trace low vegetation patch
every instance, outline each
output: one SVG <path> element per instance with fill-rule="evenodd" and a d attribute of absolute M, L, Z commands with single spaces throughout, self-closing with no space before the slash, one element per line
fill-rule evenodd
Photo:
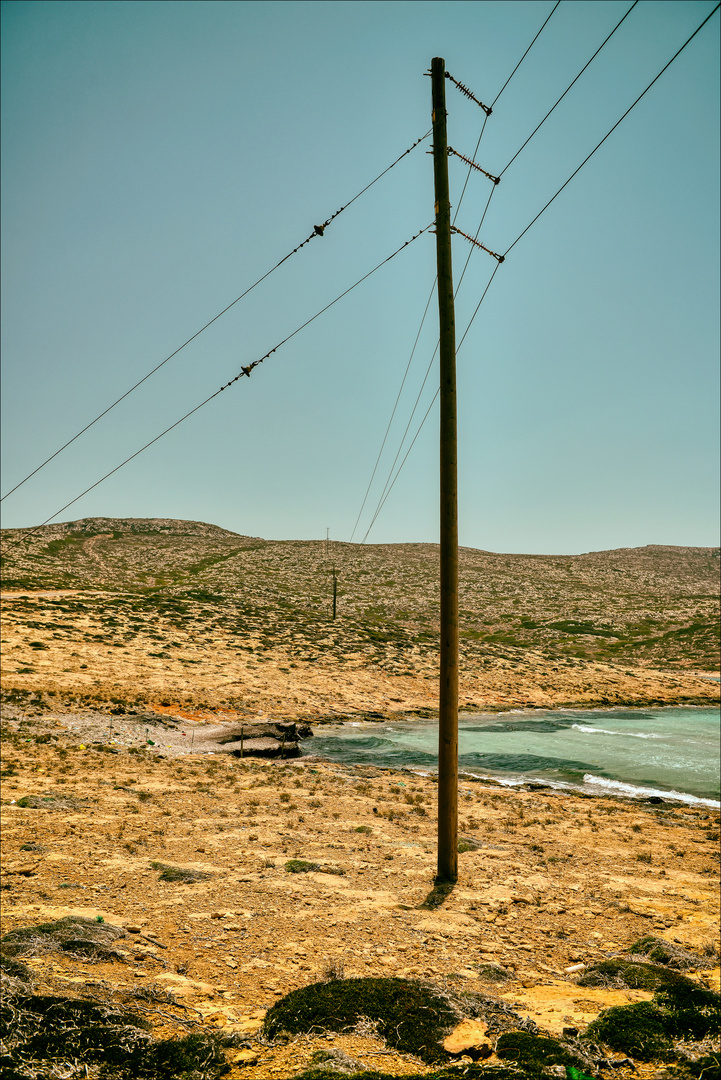
<path fill-rule="evenodd" d="M 174 866 L 155 861 L 151 863 L 151 867 L 156 870 L 162 870 L 158 880 L 162 881 L 180 883 L 192 883 L 210 878 L 212 875 L 207 872 L 197 870 L 189 868 L 183 868 Z"/>
<path fill-rule="evenodd" d="M 218 1039 L 197 1034 L 182 1038 L 153 1041 L 149 1034 L 150 1024 L 143 1017 L 91 1001 L 46 995 L 6 994 L 0 1010 L 0 1026 L 4 1048 L 0 1064 L 4 1080 L 27 1080 L 31 1077 L 66 1076 L 69 1061 L 84 1065 L 87 1076 L 89 1065 L 98 1080 L 215 1080 L 229 1070 Z"/>
<path fill-rule="evenodd" d="M 17 800 L 17 806 L 23 808 L 57 810 L 77 810 L 82 808 L 85 804 L 78 799 L 59 792 L 48 791 L 43 793 L 27 795 Z"/>
<path fill-rule="evenodd" d="M 399 1052 L 413 1054 L 429 1064 L 447 1062 L 451 1056 L 442 1046 L 442 1041 L 460 1018 L 448 1001 L 432 989 L 416 981 L 393 978 L 343 979 L 313 984 L 290 993 L 271 1008 L 265 1017 L 264 1034 L 271 1039 L 283 1032 L 293 1035 L 327 1031 L 350 1032 L 364 1017 L 376 1023 L 379 1034 Z"/>
<path fill-rule="evenodd" d="M 303 873 L 320 871 L 320 864 L 300 859 L 291 859 L 285 863 L 285 870 L 290 873 Z"/>
<path fill-rule="evenodd" d="M 705 967 L 707 962 L 681 946 L 673 944 L 654 936 L 645 936 L 634 943 L 629 949 L 629 953 L 643 956 L 656 965 L 664 965 L 677 970 L 693 970 Z"/>
<path fill-rule="evenodd" d="M 695 984 L 685 976 L 654 964 L 620 959 L 610 959 L 591 966 L 578 981 L 578 985 L 588 987 L 627 988 L 651 991 L 678 984 L 686 984 L 692 988 Z"/>
<path fill-rule="evenodd" d="M 513 1061 L 519 1065 L 526 1076 L 540 1076 L 545 1068 L 555 1065 L 568 1066 L 583 1070 L 585 1064 L 577 1055 L 572 1053 L 563 1045 L 555 1039 L 523 1031 L 514 1031 L 501 1034 L 496 1046 L 496 1054 L 500 1059 Z"/>
<path fill-rule="evenodd" d="M 625 1053 L 641 1061 L 673 1061 L 679 1058 L 679 1044 L 690 1041 L 699 1041 L 717 1032 L 721 1026 L 721 996 L 681 976 L 677 976 L 655 992 L 653 1001 L 636 1003 L 604 1010 L 588 1027 L 584 1037 L 603 1042 L 612 1049 Z"/>
<path fill-rule="evenodd" d="M 59 920 L 20 928 L 6 934 L 0 941 L 0 951 L 4 958 L 35 957 L 54 952 L 63 951 L 83 958 L 101 961 L 121 959 L 122 955 L 110 947 L 116 940 L 125 936 L 125 931 L 108 923 L 76 916 L 69 916 Z"/>

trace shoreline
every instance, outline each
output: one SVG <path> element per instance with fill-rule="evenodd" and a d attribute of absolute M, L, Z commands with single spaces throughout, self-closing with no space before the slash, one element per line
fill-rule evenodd
<path fill-rule="evenodd" d="M 120 749 L 133 747 L 147 748 L 148 733 L 154 735 L 153 752 L 166 759 L 198 756 L 235 759 L 218 749 L 217 737 L 225 727 L 237 727 L 240 718 L 226 715 L 201 718 L 184 717 L 167 706 L 155 710 L 156 723 L 150 718 L 152 714 L 119 715 L 83 708 L 68 710 L 51 706 L 27 711 L 23 706 L 4 702 L 1 706 L 3 717 L 16 722 L 19 717 L 32 718 L 46 734 L 62 734 L 63 739 L 78 745 L 110 743 Z M 587 799 L 610 799 L 624 805 L 660 805 L 698 807 L 716 811 L 721 808 L 721 802 L 714 798 L 657 786 L 652 788 L 608 777 L 612 783 L 634 788 L 637 793 L 632 794 L 617 790 L 590 790 L 582 784 L 540 777 L 510 778 L 474 771 L 459 765 L 459 781 L 495 787 L 508 791 L 539 791 L 545 795 L 555 793 Z M 248 757 L 250 761 L 312 768 L 317 764 L 362 775 L 365 770 L 401 776 L 405 774 L 423 777 L 431 783 L 437 783 L 437 770 L 429 765 L 389 765 L 363 761 L 351 762 L 338 760 L 312 751 L 312 737 L 300 740 L 300 757 L 264 759 Z M 360 713 L 355 719 L 335 717 L 312 721 L 324 732 L 329 727 L 341 728 L 347 724 L 436 723 L 437 717 L 366 717 Z M 506 710 L 472 715 L 494 717 L 513 713 L 520 715 L 562 711 L 547 709 L 543 710 Z M 173 724 L 158 731 L 157 722 L 167 716 Z M 616 706 L 601 709 L 566 710 L 584 712 L 613 712 Z M 131 732 L 123 743 L 116 742 L 123 727 Z M 667 706 L 671 708 L 706 709 L 710 706 Z"/>

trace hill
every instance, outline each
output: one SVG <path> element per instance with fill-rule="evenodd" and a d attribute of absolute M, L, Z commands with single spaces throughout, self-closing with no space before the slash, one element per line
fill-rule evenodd
<path fill-rule="evenodd" d="M 267 710 L 292 716 L 365 711 L 396 712 L 433 709 L 436 696 L 438 577 L 438 546 L 429 544 L 355 545 L 309 541 L 272 541 L 236 534 L 206 523 L 158 519 L 91 518 L 31 530 L 3 530 L 4 686 L 15 691 L 44 691 L 117 702 L 142 701 L 246 712 Z M 461 698 L 466 708 L 709 702 L 717 698 L 717 686 L 697 676 L 718 668 L 718 549 L 652 546 L 567 556 L 510 555 L 465 548 L 460 553 Z M 338 618 L 331 619 L 332 565 L 338 575 Z"/>

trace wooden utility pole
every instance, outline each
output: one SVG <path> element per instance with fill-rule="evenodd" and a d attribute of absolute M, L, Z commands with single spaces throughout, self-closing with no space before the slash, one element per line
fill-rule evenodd
<path fill-rule="evenodd" d="M 445 97 L 445 61 L 437 57 L 431 62 L 435 215 L 440 336 L 440 660 L 438 783 L 438 837 L 437 882 L 456 882 L 458 874 L 458 683 L 459 667 L 458 596 L 457 446 L 455 336 L 455 326 L 451 246 L 451 225 Z"/>

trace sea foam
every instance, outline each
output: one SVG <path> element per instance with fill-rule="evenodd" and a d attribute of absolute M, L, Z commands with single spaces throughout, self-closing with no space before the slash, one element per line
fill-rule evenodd
<path fill-rule="evenodd" d="M 647 788 L 589 774 L 585 774 L 583 778 L 585 784 L 594 787 L 601 788 L 611 794 L 617 794 L 629 796 L 634 798 L 649 797 L 660 797 L 666 800 L 680 801 L 692 805 L 700 805 L 718 809 L 721 808 L 721 802 L 714 800 L 702 798 L 686 793 L 663 789 Z"/>

